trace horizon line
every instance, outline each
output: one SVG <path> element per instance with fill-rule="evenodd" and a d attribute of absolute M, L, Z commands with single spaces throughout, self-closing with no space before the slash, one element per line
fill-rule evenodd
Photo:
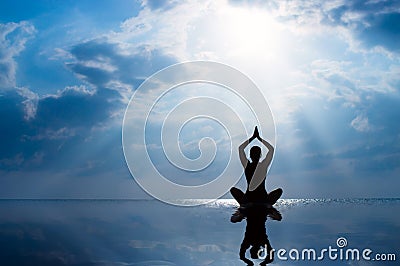
<path fill-rule="evenodd" d="M 0 198 L 0 201 L 3 200 L 27 201 L 32 200 L 32 201 L 37 200 L 49 201 L 54 200 L 54 201 L 61 200 L 74 200 L 76 201 L 80 200 L 85 201 L 83 200 L 91 201 L 89 200 L 108 201 L 113 200 L 130 201 L 151 200 L 163 202 L 164 201 L 154 198 L 54 198 L 48 197 L 50 198 Z M 317 197 L 313 198 L 281 198 L 278 200 L 363 200 L 367 199 L 374 200 L 400 200 L 400 197 L 346 197 L 328 198 Z M 185 199 L 173 199 L 176 200 L 199 200 L 212 201 L 210 202 L 221 200 L 234 200 L 233 198 L 229 198 L 209 199 L 205 198 L 191 199 L 187 198 Z"/>

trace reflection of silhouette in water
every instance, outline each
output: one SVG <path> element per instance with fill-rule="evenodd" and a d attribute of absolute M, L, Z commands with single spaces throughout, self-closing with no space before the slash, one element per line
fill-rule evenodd
<path fill-rule="evenodd" d="M 231 222 L 235 223 L 236 222 L 240 222 L 245 216 L 244 212 L 242 211 L 246 209 L 246 208 L 250 208 L 254 206 L 264 207 L 267 208 L 271 208 L 273 204 L 275 204 L 278 199 L 279 199 L 283 192 L 283 190 L 279 188 L 267 194 L 265 202 L 242 202 L 245 197 L 244 193 L 239 189 L 233 187 L 230 191 L 232 195 L 235 199 L 240 205 L 240 207 L 231 217 Z"/>
<path fill-rule="evenodd" d="M 278 210 L 272 207 L 268 207 L 262 204 L 259 204 L 244 208 L 243 207 L 239 208 L 238 213 L 239 211 L 245 215 L 247 224 L 245 233 L 244 238 L 241 244 L 239 253 L 240 259 L 244 261 L 248 265 L 255 265 L 252 261 L 245 256 L 246 250 L 250 248 L 250 255 L 252 259 L 264 259 L 259 265 L 265 265 L 270 263 L 273 261 L 274 257 L 273 251 L 266 232 L 266 228 L 265 224 L 268 216 L 269 217 L 274 220 L 280 221 L 282 217 Z"/>

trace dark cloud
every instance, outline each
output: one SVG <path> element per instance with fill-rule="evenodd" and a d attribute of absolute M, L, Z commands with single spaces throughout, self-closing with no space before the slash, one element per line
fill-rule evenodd
<path fill-rule="evenodd" d="M 370 47 L 381 46 L 389 50 L 399 52 L 400 50 L 399 42 L 400 38 L 400 13 L 389 13 L 387 14 L 370 15 L 368 20 L 367 20 L 370 26 L 364 27 L 360 27 L 356 34 L 359 39 L 363 40 L 366 45 Z"/>
<path fill-rule="evenodd" d="M 398 41 L 400 37 L 400 4 L 396 1 L 346 1 L 340 6 L 327 11 L 322 22 L 329 24 L 333 26 L 339 25 L 347 27 L 352 30 L 356 38 L 362 41 L 365 46 L 369 48 L 372 48 L 376 46 L 381 46 L 391 51 L 399 51 Z"/>
<path fill-rule="evenodd" d="M 142 46 L 134 50 L 128 54 L 120 49 L 118 45 L 114 43 L 110 43 L 105 40 L 97 39 L 76 45 L 71 50 L 71 54 L 76 60 L 67 66 L 80 77 L 97 87 L 109 87 L 111 81 L 118 81 L 130 85 L 134 88 L 138 86 L 145 78 L 157 71 L 176 62 L 174 57 L 166 55 L 160 50 L 151 48 L 147 46 Z"/>
<path fill-rule="evenodd" d="M 78 90 L 73 88 L 69 88 L 56 95 L 43 98 L 39 101 L 37 108 L 37 113 L 34 121 L 40 127 L 53 130 L 65 127 L 73 128 L 80 127 L 90 128 L 102 122 L 106 122 L 109 117 L 112 110 L 118 106 L 112 102 L 106 101 L 109 99 L 118 98 L 119 95 L 115 93 L 106 91 L 106 90 L 94 92 Z"/>
<path fill-rule="evenodd" d="M 25 100 L 23 97 L 14 91 L 8 91 L 2 93 L 0 97 L 0 112 L 1 122 L 0 126 L 1 138 L 1 146 L 0 153 L 1 155 L 0 160 L 10 157 L 13 157 L 21 151 L 14 145 L 18 142 L 22 135 L 30 129 L 30 125 L 25 121 L 24 116 L 24 110 L 22 102 Z"/>
<path fill-rule="evenodd" d="M 55 94 L 39 97 L 28 89 L 8 90 L 2 93 L 0 97 L 0 115 L 2 119 L 0 130 L 2 132 L 0 158 L 0 165 L 2 169 L 7 171 L 22 170 L 50 170 L 63 172 L 72 176 L 91 175 L 108 171 L 126 171 L 121 144 L 121 131 L 122 117 L 126 102 L 135 88 L 150 74 L 176 61 L 171 57 L 164 55 L 161 51 L 140 47 L 133 55 L 122 54 L 117 45 L 98 40 L 94 40 L 74 46 L 70 51 L 76 60 L 68 65 L 77 75 L 91 84 L 92 88 L 85 86 L 71 86 Z M 117 84 L 128 84 L 130 89 L 121 89 Z M 113 68 L 111 72 L 107 67 Z"/>
<path fill-rule="evenodd" d="M 97 141 L 101 141 L 101 134 L 97 134 L 96 127 L 103 127 L 108 123 L 112 123 L 110 116 L 118 108 L 123 108 L 121 103 L 108 100 L 119 97 L 116 92 L 107 93 L 107 91 L 93 92 L 72 88 L 68 88 L 58 94 L 38 99 L 36 115 L 27 120 L 24 102 L 26 98 L 14 91 L 4 92 L 0 98 L 0 113 L 2 120 L 0 127 L 2 134 L 0 156 L 0 165 L 3 170 L 17 170 L 37 168 L 48 169 L 54 167 L 59 167 L 63 169 L 68 169 L 74 161 L 79 161 L 84 164 L 89 160 L 95 160 L 83 152 L 78 152 L 79 148 L 91 150 Z M 118 148 L 120 141 L 116 142 L 116 138 L 109 138 Z M 111 128 L 106 128 L 103 132 L 106 136 Z M 119 130 L 114 133 L 119 137 Z M 91 139 L 94 135 L 96 139 Z"/>

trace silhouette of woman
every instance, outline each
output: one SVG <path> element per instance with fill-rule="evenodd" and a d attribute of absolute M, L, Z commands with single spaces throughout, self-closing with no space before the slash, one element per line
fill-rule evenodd
<path fill-rule="evenodd" d="M 232 195 L 239 204 L 254 203 L 266 203 L 273 205 L 279 198 L 282 194 L 283 190 L 279 188 L 268 194 L 265 188 L 265 180 L 268 169 L 273 157 L 274 149 L 271 144 L 260 137 L 257 126 L 255 128 L 253 135 L 239 146 L 239 155 L 242 166 L 244 167 L 247 184 L 246 193 L 243 193 L 240 189 L 233 187 L 230 191 Z M 269 150 L 265 158 L 260 163 L 261 153 L 261 148 L 258 146 L 253 146 L 250 150 L 250 155 L 251 163 L 246 157 L 244 150 L 249 143 L 251 143 L 256 138 Z"/>

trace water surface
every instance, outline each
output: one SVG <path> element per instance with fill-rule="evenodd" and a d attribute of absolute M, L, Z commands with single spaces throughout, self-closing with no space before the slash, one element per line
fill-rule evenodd
<path fill-rule="evenodd" d="M 234 224 L 230 222 L 230 217 L 237 206 L 233 200 L 219 200 L 208 204 L 195 207 L 177 207 L 154 200 L 0 200 L 0 265 L 247 265 L 239 259 L 239 249 L 245 232 L 246 220 Z M 331 260 L 327 257 L 320 261 L 292 260 L 283 261 L 276 257 L 272 265 L 398 265 L 400 255 L 400 199 L 283 199 L 275 205 L 282 215 L 282 221 L 267 220 L 266 227 L 269 240 L 274 249 L 299 250 L 312 248 L 318 251 L 328 247 L 337 248 L 337 239 L 341 237 L 347 240 L 346 248 L 369 249 L 373 251 L 372 255 L 379 253 L 394 253 L 398 261 Z M 255 260 L 256 266 L 261 261 Z"/>

